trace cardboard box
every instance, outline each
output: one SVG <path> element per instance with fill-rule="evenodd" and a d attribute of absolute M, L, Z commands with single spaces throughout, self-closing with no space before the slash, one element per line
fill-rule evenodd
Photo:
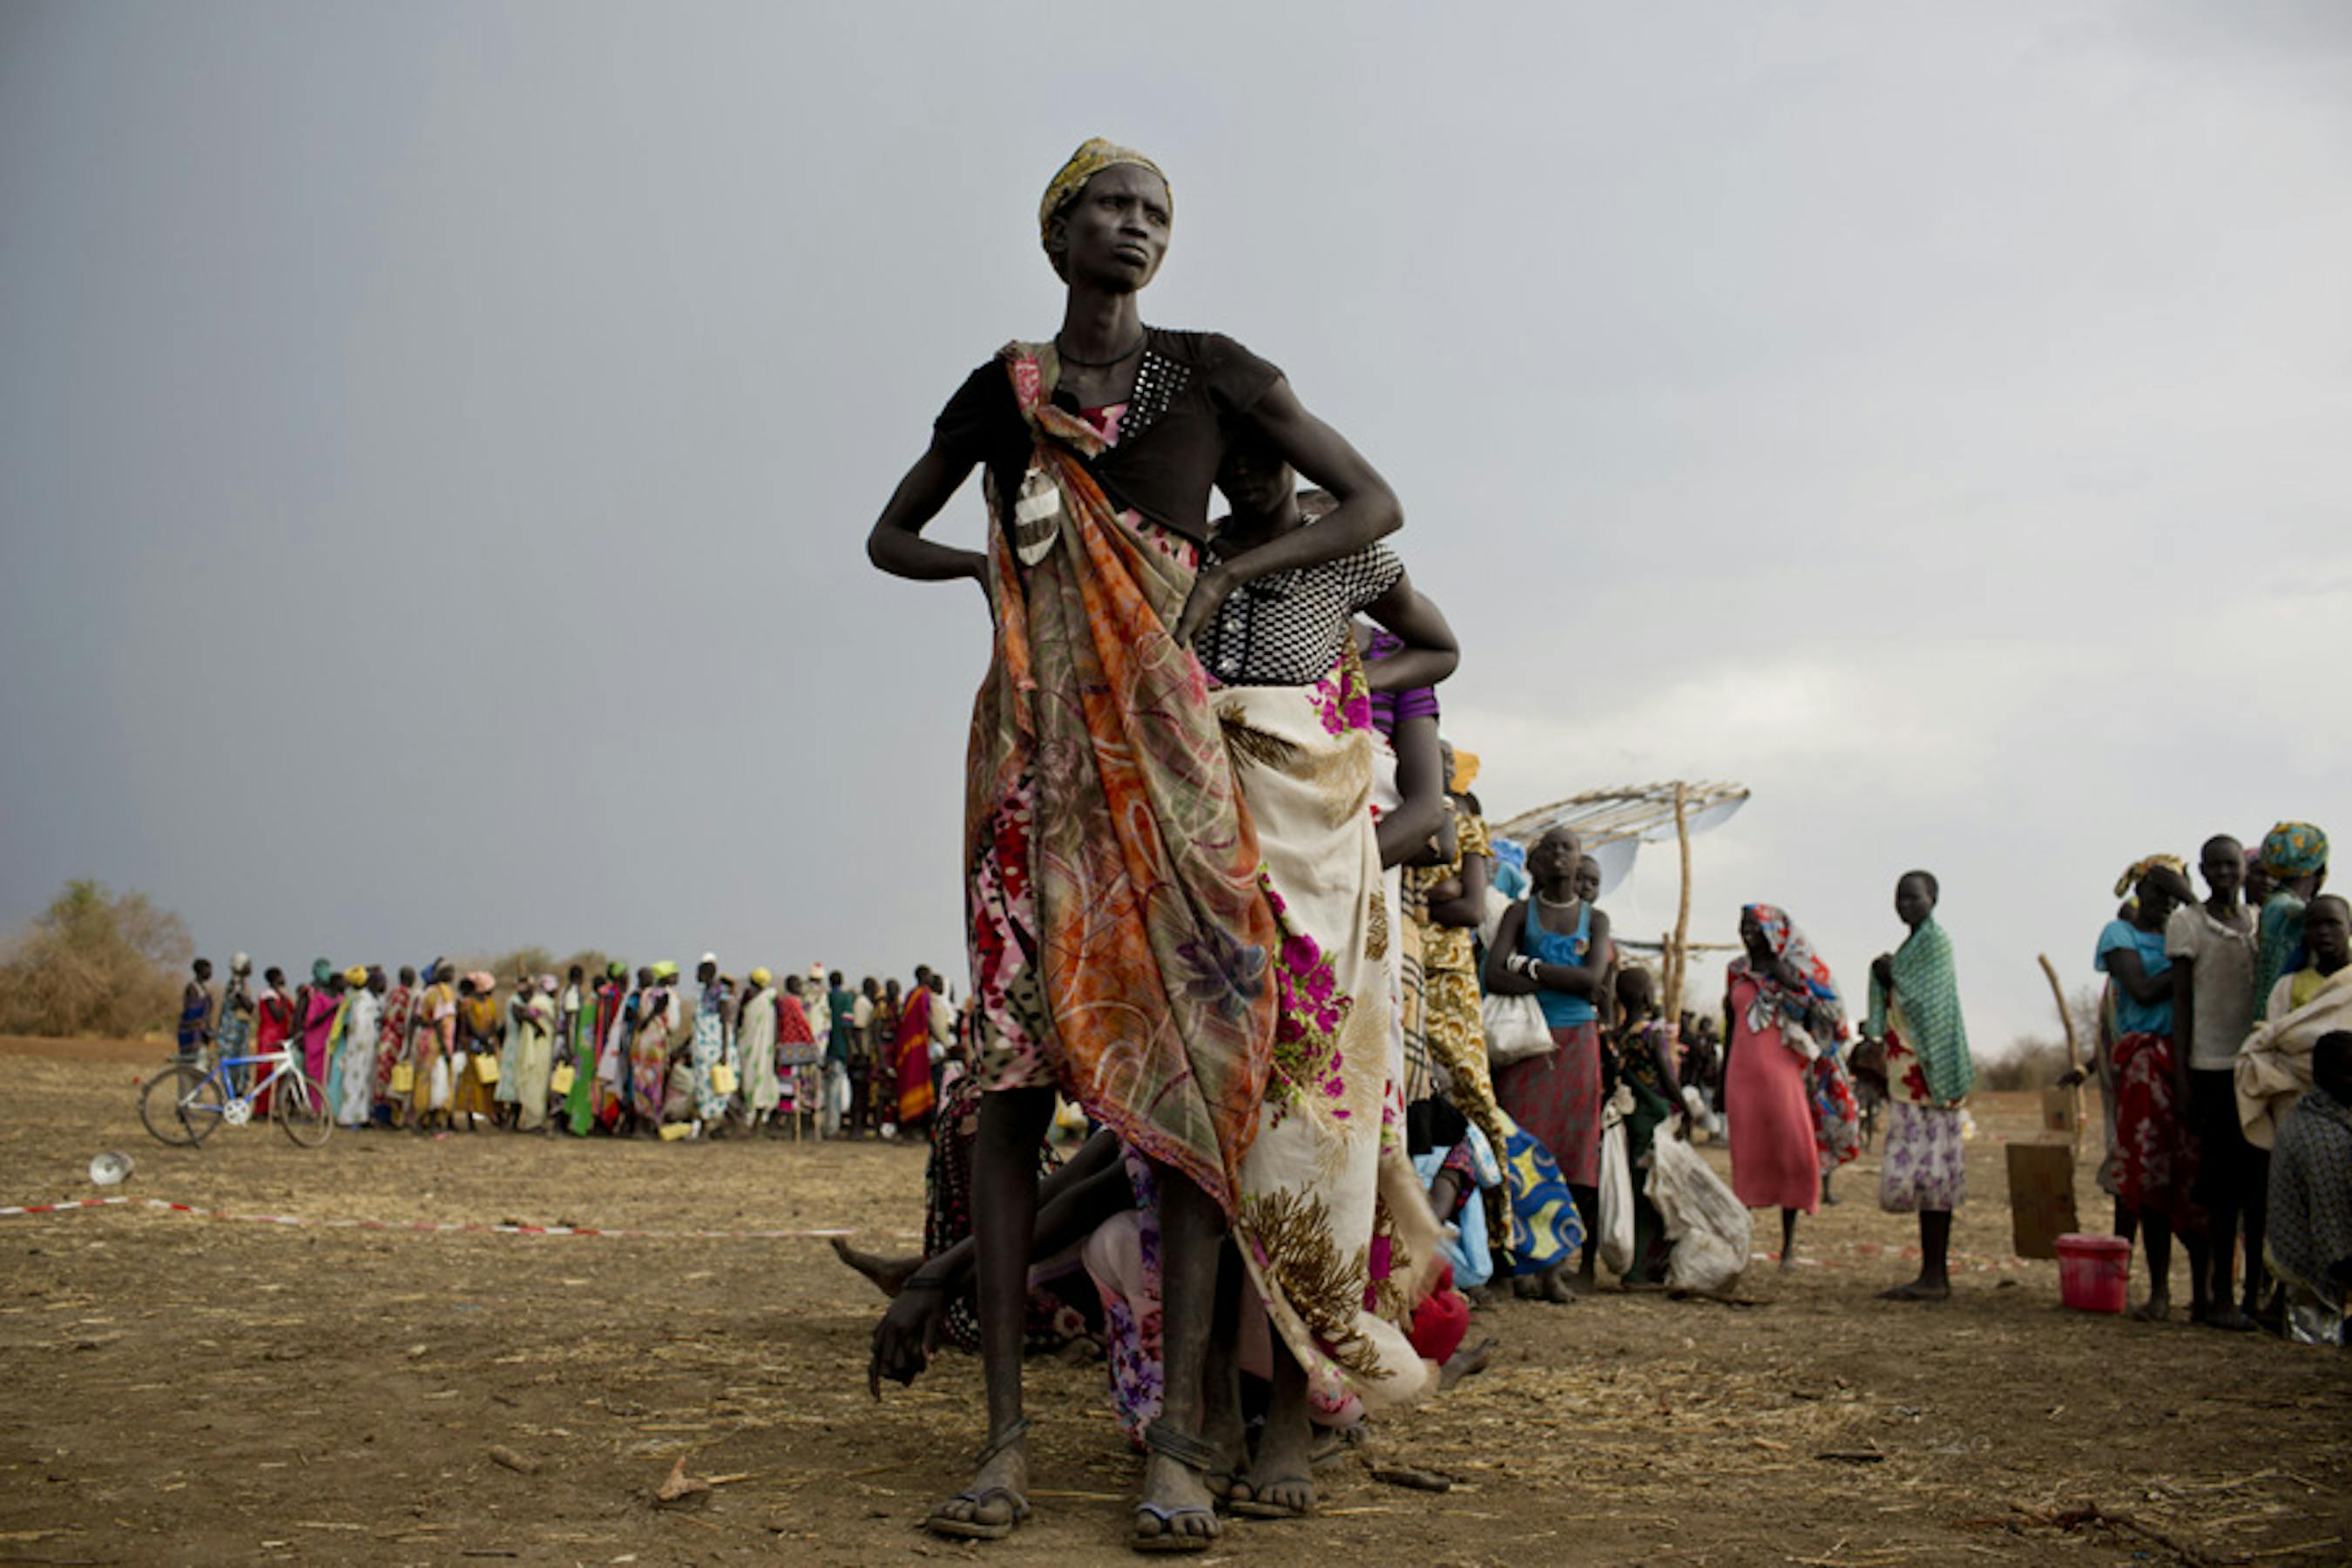
<path fill-rule="evenodd" d="M 2074 1149 L 2068 1142 L 2012 1142 L 2007 1145 L 2007 1167 L 2012 1218 L 2014 1252 L 2020 1258 L 2055 1259 L 2057 1237 L 2080 1230 L 2075 1201 Z"/>

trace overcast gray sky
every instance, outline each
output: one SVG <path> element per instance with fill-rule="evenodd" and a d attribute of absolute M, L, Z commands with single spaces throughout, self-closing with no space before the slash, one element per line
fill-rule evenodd
<path fill-rule="evenodd" d="M 987 649 L 977 597 L 871 573 L 862 536 L 958 379 L 1007 338 L 1050 332 L 1060 299 L 1034 233 L 1037 193 L 1071 146 L 1097 132 L 1151 151 L 1174 179 L 1176 238 L 1146 317 L 1241 337 L 1375 460 L 1405 500 L 1404 554 L 1465 637 L 1446 727 L 1487 761 L 1480 790 L 1497 816 L 1578 789 L 1677 775 L 1744 780 L 1756 801 L 1699 854 L 1699 935 L 1727 938 L 1741 900 L 1785 904 L 1858 997 L 1867 959 L 1894 942 L 1893 879 L 1913 863 L 1938 870 L 1979 1047 L 2051 1025 L 2036 951 L 2078 982 L 2128 860 L 2296 816 L 2352 834 L 2342 671 L 2352 630 L 2352 7 L 2311 5 L 11 5 L 0 28 L 0 922 L 17 923 L 76 874 L 142 889 L 185 916 L 205 953 L 394 962 L 532 942 L 654 956 L 962 973 L 959 850 L 964 729 Z M 1671 855 L 1653 854 L 1612 901 L 1621 926 L 1654 932 L 1672 918 Z M 940 526 L 978 537 L 976 484 Z"/>

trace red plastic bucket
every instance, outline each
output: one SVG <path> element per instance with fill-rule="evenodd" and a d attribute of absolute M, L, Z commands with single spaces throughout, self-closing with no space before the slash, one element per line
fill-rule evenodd
<path fill-rule="evenodd" d="M 2062 1300 L 2066 1308 L 2116 1315 L 2125 1311 L 2132 1244 L 2113 1235 L 2072 1233 L 2056 1237 Z"/>

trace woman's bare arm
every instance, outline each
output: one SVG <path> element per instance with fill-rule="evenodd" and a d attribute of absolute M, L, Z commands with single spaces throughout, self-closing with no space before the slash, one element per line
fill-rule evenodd
<path fill-rule="evenodd" d="M 1402 799 L 1398 809 L 1381 817 L 1377 829 L 1383 868 L 1392 867 L 1408 861 L 1444 824 L 1446 797 L 1435 718 L 1424 715 L 1400 721 L 1393 744 L 1398 761 L 1397 786 Z"/>
<path fill-rule="evenodd" d="M 2169 1000 L 2172 994 L 2172 984 L 2168 973 L 2148 974 L 2138 952 L 2129 949 L 2116 949 L 2107 953 L 2108 973 L 2121 989 L 2137 1005 L 2149 1005 Z"/>
<path fill-rule="evenodd" d="M 1416 590 L 1408 574 L 1401 574 L 1395 584 L 1366 608 L 1366 616 L 1403 640 L 1405 648 L 1366 667 L 1370 684 L 1374 691 L 1389 691 L 1436 686 L 1459 668 L 1459 642 L 1435 603 Z"/>
<path fill-rule="evenodd" d="M 1490 994 L 1513 996 L 1528 995 L 1541 988 L 1534 979 L 1513 972 L 1508 966 L 1508 958 L 1518 952 L 1527 908 L 1525 901 L 1515 902 L 1500 920 L 1495 940 L 1486 953 L 1483 976 L 1486 989 Z"/>
<path fill-rule="evenodd" d="M 1459 894 L 1444 900 L 1433 900 L 1429 912 L 1435 922 L 1448 927 L 1475 929 L 1483 917 L 1490 882 L 1490 858 L 1474 853 L 1462 856 Z"/>
<path fill-rule="evenodd" d="M 983 552 L 925 541 L 920 534 L 968 478 L 973 465 L 949 454 L 937 438 L 904 476 L 870 531 L 866 546 L 870 563 L 884 573 L 915 581 L 950 581 L 968 577 L 985 584 L 988 559 Z"/>

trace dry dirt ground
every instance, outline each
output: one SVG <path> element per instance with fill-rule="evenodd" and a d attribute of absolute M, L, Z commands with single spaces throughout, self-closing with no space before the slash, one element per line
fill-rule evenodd
<path fill-rule="evenodd" d="M 162 1147 L 136 1121 L 132 1085 L 158 1047 L 16 1041 L 0 1044 L 0 1204 L 89 1196 L 89 1156 L 116 1147 L 138 1162 L 125 1195 L 307 1223 L 240 1223 L 127 1206 L 0 1221 L 0 1563 L 685 1563 L 757 1559 L 832 1563 L 958 1557 L 1000 1564 L 1118 1562 L 1138 1470 L 1103 1412 L 1100 1366 L 1033 1363 L 1038 1516 L 1013 1542 L 969 1549 L 927 1539 L 916 1527 L 979 1437 L 977 1363 L 951 1354 L 912 1389 L 869 1400 L 862 1366 L 879 1299 L 814 1239 L 670 1239 L 384 1231 L 321 1226 L 335 1218 L 744 1230 L 845 1227 L 872 1245 L 904 1244 L 920 1224 L 921 1154 L 895 1145 L 628 1144 L 499 1135 L 344 1134 L 308 1153 L 265 1127 L 224 1131 L 200 1152 Z M 1271 1561 L 1306 1549 L 1349 1564 L 1692 1563 L 1885 1568 L 1897 1564 L 2345 1563 L 2352 1552 L 2352 1357 L 2178 1325 L 2151 1326 L 2062 1310 L 2053 1265 L 2011 1259 L 2000 1138 L 2032 1134 L 2031 1105 L 1987 1104 L 1957 1240 L 1965 1272 L 1948 1306 L 1895 1306 L 1873 1292 L 1908 1275 L 1909 1225 L 1875 1210 L 1874 1155 L 1842 1174 L 1843 1200 L 1801 1231 L 1808 1268 L 1750 1270 L 1746 1307 L 1606 1292 L 1570 1308 L 1513 1303 L 1480 1314 L 1473 1331 L 1501 1342 L 1494 1369 L 1372 1434 L 1370 1454 L 1457 1478 L 1444 1496 L 1382 1485 L 1360 1456 L 1324 1468 L 1322 1517 L 1302 1523 L 1232 1522 L 1212 1562 Z M 734 1478 L 688 1507 L 656 1509 L 650 1495 L 682 1455 L 689 1475 Z M 2102 1215 L 2084 1172 L 2084 1215 Z"/>

